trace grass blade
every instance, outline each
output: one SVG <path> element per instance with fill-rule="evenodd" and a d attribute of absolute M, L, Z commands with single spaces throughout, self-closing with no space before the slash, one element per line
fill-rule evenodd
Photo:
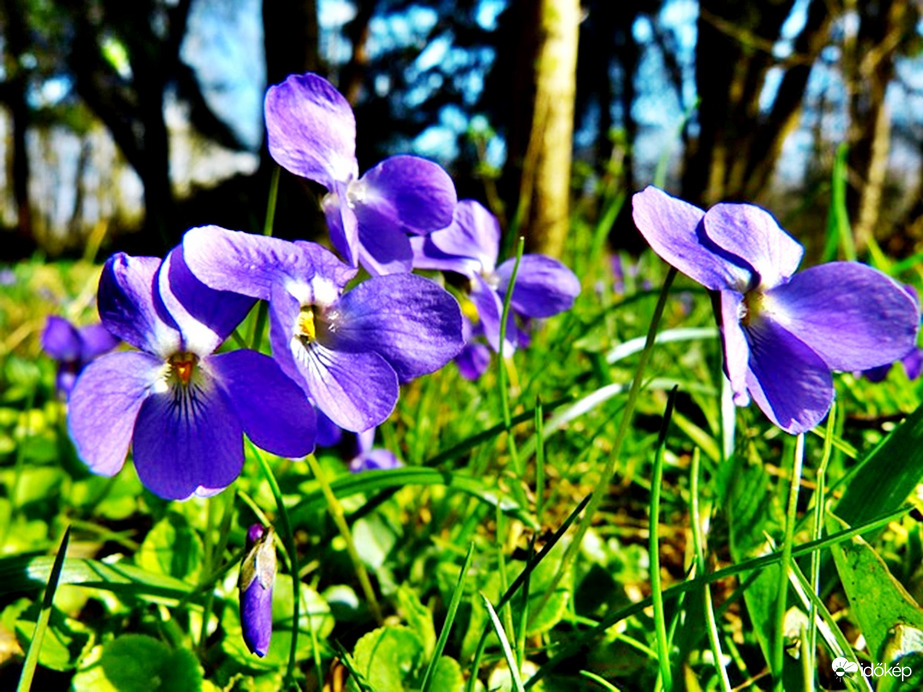
<path fill-rule="evenodd" d="M 36 624 L 33 636 L 27 652 L 17 688 L 18 692 L 30 690 L 43 641 L 48 625 L 55 593 L 57 588 L 64 563 L 69 540 L 70 526 L 68 526 L 64 533 L 52 566 L 42 602 L 42 609 Z"/>
<path fill-rule="evenodd" d="M 437 662 L 441 656 L 447 642 L 464 590 L 464 583 L 466 575 L 471 563 L 474 544 L 470 543 L 454 590 L 448 608 L 446 618 L 441 631 L 431 658 L 426 670 L 420 692 L 429 692 L 430 687 Z"/>
<path fill-rule="evenodd" d="M 663 472 L 663 453 L 678 389 L 674 386 L 669 395 L 657 443 L 652 474 L 649 520 L 649 547 L 651 584 L 653 603 L 660 681 L 669 692 L 673 686 L 670 662 L 670 646 L 667 635 L 660 573 L 659 526 L 660 506 Z"/>
<path fill-rule="evenodd" d="M 511 647 L 499 618 L 488 598 L 482 592 L 481 596 L 487 609 L 494 630 L 497 636 L 500 641 L 504 656 L 510 669 L 513 687 L 516 692 L 524 692 L 522 680 L 512 652 Z"/>

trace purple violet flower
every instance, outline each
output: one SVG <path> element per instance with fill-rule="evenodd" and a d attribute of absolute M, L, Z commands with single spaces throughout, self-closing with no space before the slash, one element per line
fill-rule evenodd
<path fill-rule="evenodd" d="M 500 325 L 505 295 L 515 263 L 514 257 L 497 266 L 501 233 L 498 220 L 484 207 L 474 200 L 463 200 L 458 203 L 453 221 L 449 227 L 426 236 L 411 238 L 415 267 L 458 272 L 471 280 L 471 298 L 475 305 L 488 342 L 495 352 L 500 352 Z M 524 319 L 549 317 L 569 309 L 580 291 L 580 283 L 572 271 L 557 260 L 538 254 L 524 254 L 521 259 L 511 300 L 510 317 L 514 314 Z M 510 355 L 517 345 L 528 339 L 510 318 L 503 351 L 504 355 Z"/>
<path fill-rule="evenodd" d="M 263 657 L 267 654 L 272 634 L 272 591 L 277 568 L 275 547 L 273 541 L 274 532 L 271 527 L 264 527 L 260 524 L 253 524 L 248 529 L 246 541 L 246 554 L 241 565 L 238 580 L 240 615 L 243 639 L 249 650 L 258 656 Z"/>
<path fill-rule="evenodd" d="M 361 432 L 386 420 L 397 403 L 399 384 L 441 368 L 463 348 L 460 308 L 454 298 L 434 282 L 413 274 L 401 274 L 373 277 L 343 294 L 344 287 L 358 271 L 340 262 L 332 253 L 317 244 L 301 241 L 292 242 L 209 226 L 189 230 L 183 241 L 185 258 L 194 274 L 210 288 L 235 292 L 269 301 L 270 337 L 274 356 L 286 374 L 300 384 L 313 403 L 339 427 Z"/>
<path fill-rule="evenodd" d="M 356 434 L 355 439 L 356 455 L 349 461 L 349 470 L 354 473 L 372 470 L 389 470 L 401 467 L 403 464 L 392 451 L 383 448 L 374 446 L 376 428 L 373 428 Z"/>
<path fill-rule="evenodd" d="M 76 327 L 64 318 L 50 314 L 41 337 L 42 350 L 58 363 L 56 378 L 56 390 L 66 398 L 70 395 L 78 375 L 90 362 L 117 347 L 120 341 L 99 324 Z"/>
<path fill-rule="evenodd" d="M 452 180 L 438 164 L 415 156 L 394 156 L 384 160 L 360 177 L 355 152 L 356 128 L 355 118 L 349 103 L 328 81 L 315 74 L 291 75 L 282 83 L 269 88 L 264 103 L 270 155 L 288 171 L 322 184 L 329 191 L 322 203 L 334 246 L 350 266 L 355 267 L 360 263 L 373 275 L 412 271 L 412 254 L 407 234 L 424 234 L 446 227 L 451 221 L 457 198 Z"/>
<path fill-rule="evenodd" d="M 141 350 L 110 353 L 92 362 L 80 375 L 69 399 L 68 426 L 79 455 L 94 473 L 111 476 L 121 469 L 131 444 L 135 467 L 142 483 L 154 493 L 169 500 L 217 494 L 239 475 L 244 460 L 243 433 L 261 448 L 282 456 L 301 457 L 313 450 L 315 427 L 313 410 L 299 387 L 288 378 L 271 357 L 249 350 L 212 354 L 252 307 L 253 300 L 208 289 L 188 271 L 179 248 L 163 259 L 116 254 L 106 262 L 100 279 L 98 303 L 103 325 L 113 334 Z"/>
<path fill-rule="evenodd" d="M 895 281 L 871 267 L 854 262 L 833 262 L 796 273 L 804 248 L 778 225 L 768 212 L 752 204 L 717 204 L 706 212 L 651 186 L 633 196 L 633 219 L 657 255 L 719 296 L 725 367 L 737 406 L 747 406 L 751 397 L 774 424 L 793 435 L 811 429 L 826 415 L 835 397 L 831 371 L 866 370 L 901 358 L 915 346 L 920 317 L 919 308 Z"/>

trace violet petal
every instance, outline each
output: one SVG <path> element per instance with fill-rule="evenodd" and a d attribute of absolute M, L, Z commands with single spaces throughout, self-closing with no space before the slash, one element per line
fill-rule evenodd
<path fill-rule="evenodd" d="M 776 220 L 768 211 L 751 204 L 720 203 L 710 208 L 704 218 L 704 229 L 706 236 L 720 248 L 734 257 L 741 259 L 759 274 L 761 284 L 765 287 L 775 287 L 793 275 L 800 264 L 804 251 L 802 245 L 780 227 Z"/>
<path fill-rule="evenodd" d="M 832 404 L 834 392 L 831 372 L 827 364 L 808 346 L 769 318 L 751 323 L 746 332 L 750 348 L 750 369 L 748 373 L 748 387 L 753 400 L 770 420 L 783 430 L 793 435 L 812 429 L 823 419 Z"/>
<path fill-rule="evenodd" d="M 269 300 L 272 284 L 282 276 L 311 276 L 314 272 L 313 255 L 294 243 L 280 239 L 224 229 L 217 226 L 204 226 L 188 230 L 183 239 L 183 256 L 188 267 L 198 280 L 216 291 L 229 291 L 253 298 Z"/>
<path fill-rule="evenodd" d="M 194 496 L 209 496 L 221 491 L 238 477 L 244 460 L 242 427 L 234 409 L 203 367 L 187 388 L 177 384 L 167 391 L 153 394 L 146 399 L 140 408 L 134 428 L 133 455 L 136 470 L 143 485 L 161 498 L 181 500 Z"/>
<path fill-rule="evenodd" d="M 382 276 L 392 274 L 409 273 L 413 266 L 413 255 L 409 238 L 402 232 L 392 227 L 367 225 L 360 222 L 359 229 L 359 262 L 372 276 Z"/>
<path fill-rule="evenodd" d="M 416 236 L 409 238 L 413 255 L 412 263 L 414 268 L 456 272 L 470 278 L 481 271 L 481 262 L 475 259 L 446 254 L 433 242 L 433 237 L 445 231 L 438 231 L 426 236 Z"/>
<path fill-rule="evenodd" d="M 93 473 L 109 476 L 113 475 L 121 469 L 128 451 L 138 413 L 144 400 L 164 373 L 163 362 L 143 352 L 125 351 L 102 356 L 84 369 L 70 393 L 67 418 L 69 432 L 80 457 Z"/>
<path fill-rule="evenodd" d="M 307 346 L 294 346 L 294 355 L 303 379 L 317 406 L 337 425 L 345 430 L 360 431 L 379 425 L 391 415 L 398 398 L 398 383 L 396 373 L 378 353 L 348 353 L 332 350 L 315 342 Z"/>
<path fill-rule="evenodd" d="M 915 348 L 920 318 L 919 307 L 899 284 L 875 269 L 855 262 L 834 262 L 806 269 L 793 276 L 790 282 L 767 292 L 763 300 L 763 308 L 775 321 L 810 347 L 825 361 L 830 369 L 841 371 L 864 370 L 898 360 Z"/>
<path fill-rule="evenodd" d="M 431 161 L 415 156 L 400 155 L 387 158 L 368 171 L 357 181 L 351 184 L 349 190 L 350 200 L 354 205 L 360 225 L 375 229 L 389 227 L 411 234 L 425 234 L 447 227 L 452 221 L 457 201 L 456 191 L 451 178 L 442 167 Z"/>
<path fill-rule="evenodd" d="M 289 171 L 320 183 L 330 190 L 337 181 L 346 182 L 359 175 L 355 154 L 356 127 L 354 115 L 348 102 L 328 81 L 315 74 L 308 73 L 301 75 L 291 75 L 283 82 L 268 89 L 265 100 L 265 114 L 268 148 L 274 160 Z"/>
<path fill-rule="evenodd" d="M 49 315 L 41 337 L 42 348 L 48 356 L 58 361 L 76 361 L 81 358 L 83 347 L 83 341 L 77 330 L 68 320 L 56 315 Z"/>
<path fill-rule="evenodd" d="M 455 359 L 460 375 L 470 381 L 474 381 L 480 378 L 490 365 L 491 357 L 490 350 L 486 345 L 476 342 L 472 342 L 467 344 Z"/>
<path fill-rule="evenodd" d="M 352 267 L 357 266 L 359 255 L 359 239 L 358 220 L 354 211 L 345 203 L 347 191 L 346 183 L 336 182 L 333 189 L 322 199 L 322 205 L 329 231 L 331 243 L 343 258 L 344 262 Z"/>
<path fill-rule="evenodd" d="M 330 311 L 329 342 L 322 341 L 331 347 L 351 352 L 376 351 L 394 368 L 401 382 L 438 370 L 458 354 L 463 345 L 461 312 L 457 302 L 450 294 L 431 280 L 411 274 L 395 274 L 367 280 L 343 295 Z"/>
<path fill-rule="evenodd" d="M 272 586 L 267 587 L 263 585 L 259 579 L 255 578 L 240 594 L 240 615 L 243 639 L 249 650 L 258 656 L 265 657 L 268 652 L 272 631 Z"/>
<path fill-rule="evenodd" d="M 318 342 L 304 342 L 298 335 L 297 327 L 302 304 L 280 286 L 275 286 L 270 304 L 270 338 L 274 357 L 284 372 L 303 388 L 320 411 L 327 415 L 337 426 L 351 431 L 364 430 L 379 424 L 389 416 L 398 398 L 397 376 L 393 368 L 377 353 L 347 353 L 335 351 L 325 347 Z"/>
<path fill-rule="evenodd" d="M 447 228 L 434 232 L 429 236 L 436 247 L 447 255 L 473 259 L 480 263 L 479 271 L 490 273 L 494 271 L 499 251 L 501 232 L 498 220 L 481 204 L 473 200 L 462 200 L 457 205 L 452 223 Z"/>
<path fill-rule="evenodd" d="M 503 308 L 503 303 L 498 293 L 488 285 L 479 274 L 474 276 L 471 282 L 470 298 L 477 309 L 481 329 L 491 348 L 496 352 L 500 353 L 500 327 Z M 504 343 L 503 352 L 504 357 L 509 357 L 515 352 L 517 343 L 515 326 L 512 309 L 508 315 L 506 339 Z"/>
<path fill-rule="evenodd" d="M 518 314 L 537 318 L 550 317 L 571 308 L 576 297 L 580 291 L 580 282 L 572 271 L 560 262 L 547 256 L 536 254 L 528 254 L 521 257 L 511 300 L 511 306 Z M 502 262 L 496 273 L 500 280 L 498 292 L 503 299 L 515 264 L 515 257 Z"/>
<path fill-rule="evenodd" d="M 285 375 L 274 360 L 263 354 L 248 350 L 238 350 L 213 356 L 208 362 L 241 422 L 245 433 L 259 447 L 279 456 L 302 457 L 313 451 L 316 431 L 314 410 L 301 388 Z"/>
<path fill-rule="evenodd" d="M 632 199 L 633 217 L 635 224 L 654 251 L 664 260 L 680 271 L 711 290 L 736 288 L 742 292 L 749 284 L 751 277 L 749 270 L 721 256 L 703 243 L 698 231 L 705 215 L 702 210 L 655 187 L 649 186 L 642 191 L 634 194 Z"/>
<path fill-rule="evenodd" d="M 81 347 L 80 360 L 86 363 L 112 350 L 118 346 L 119 340 L 100 324 L 93 324 L 78 328 L 78 332 L 82 342 Z"/>
<path fill-rule="evenodd" d="M 101 273 L 97 300 L 99 313 L 105 328 L 111 333 L 122 340 L 149 353 L 165 357 L 181 349 L 181 338 L 177 326 L 169 321 L 169 317 L 157 309 L 154 296 L 156 274 L 162 261 L 157 257 L 132 257 L 123 253 L 116 253 L 106 262 Z"/>
<path fill-rule="evenodd" d="M 726 373 L 730 382 L 734 403 L 739 406 L 745 406 L 749 404 L 750 398 L 747 391 L 747 377 L 750 354 L 745 334 L 740 325 L 740 317 L 743 305 L 743 297 L 735 291 L 720 291 L 721 311 L 721 333 L 724 350 L 724 365 Z"/>
<path fill-rule="evenodd" d="M 254 298 L 244 296 L 239 293 L 215 290 L 205 285 L 190 271 L 183 258 L 183 247 L 179 246 L 166 256 L 158 273 L 159 295 L 171 317 L 179 327 L 183 340 L 183 350 L 192 352 L 202 357 L 210 354 L 227 338 L 246 316 L 255 302 Z"/>

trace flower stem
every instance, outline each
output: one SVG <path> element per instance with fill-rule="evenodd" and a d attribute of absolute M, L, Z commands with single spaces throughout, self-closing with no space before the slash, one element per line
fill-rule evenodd
<path fill-rule="evenodd" d="M 804 452 L 804 433 L 797 435 L 794 449 L 785 525 L 785 531 L 780 564 L 780 572 L 778 586 L 778 598 L 776 605 L 772 669 L 775 690 L 781 691 L 783 687 L 784 641 L 784 621 L 787 603 L 789 571 L 791 566 L 798 494 L 801 477 Z"/>
<path fill-rule="evenodd" d="M 518 479 L 522 479 L 524 474 L 512 430 L 512 419 L 509 401 L 507 366 L 504 353 L 507 331 L 507 325 L 515 283 L 524 248 L 524 237 L 520 236 L 518 240 L 515 261 L 504 298 L 501 316 L 499 343 L 499 389 L 503 418 L 506 429 L 510 453 Z M 522 495 L 521 488 L 516 484 L 518 495 Z"/>
<path fill-rule="evenodd" d="M 309 454 L 306 458 L 311 470 L 319 484 L 327 502 L 329 511 L 341 535 L 346 543 L 348 553 L 373 616 L 380 625 L 383 621 L 382 613 L 373 589 L 366 569 L 358 553 L 348 524 L 345 519 L 345 514 L 341 505 L 333 492 L 331 487 L 321 466 L 313 454 Z"/>
<path fill-rule="evenodd" d="M 284 503 L 281 491 L 270 466 L 268 462 L 255 445 L 250 443 L 251 451 L 258 461 L 269 485 L 277 506 L 279 523 L 282 529 L 281 534 L 288 558 L 292 581 L 293 607 L 293 620 L 291 646 L 288 665 L 285 676 L 286 687 L 296 687 L 294 680 L 294 674 L 296 667 L 297 645 L 300 617 L 300 583 L 297 550 L 291 525 Z"/>

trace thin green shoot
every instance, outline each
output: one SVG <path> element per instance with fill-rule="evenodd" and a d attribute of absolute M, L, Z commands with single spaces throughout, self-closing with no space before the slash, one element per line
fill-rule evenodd
<path fill-rule="evenodd" d="M 690 472 L 690 520 L 692 528 L 693 548 L 697 575 L 706 574 L 705 544 L 700 504 L 700 490 L 699 485 L 701 453 L 697 446 L 693 451 Z M 702 589 L 703 607 L 706 620 L 706 629 L 715 668 L 723 692 L 731 692 L 731 686 L 727 671 L 723 663 L 723 654 L 709 585 L 705 584 Z"/>
<path fill-rule="evenodd" d="M 490 618 L 491 623 L 496 634 L 500 642 L 504 657 L 510 670 L 513 689 L 517 692 L 523 692 L 524 690 L 519 669 L 510 646 L 508 639 L 498 616 L 488 598 L 482 592 L 481 596 Z"/>
<path fill-rule="evenodd" d="M 24 692 L 30 689 L 35 673 L 44 637 L 47 631 L 54 599 L 61 573 L 63 568 L 69 541 L 70 526 L 67 526 L 63 535 L 49 575 L 42 601 L 42 606 L 24 662 L 17 688 L 17 692 Z"/>
<path fill-rule="evenodd" d="M 667 691 L 673 688 L 672 673 L 670 663 L 670 647 L 667 636 L 660 570 L 659 527 L 660 508 L 663 474 L 663 453 L 666 441 L 666 437 L 673 411 L 678 390 L 674 386 L 669 395 L 657 442 L 652 473 L 649 518 L 649 547 L 650 573 L 654 615 L 654 620 L 658 654 L 659 680 Z"/>
<path fill-rule="evenodd" d="M 436 665 L 444 650 L 464 592 L 465 579 L 472 560 L 474 544 L 470 542 L 463 563 L 449 603 L 446 616 L 432 655 L 425 672 L 420 692 L 429 692 L 431 686 Z"/>

